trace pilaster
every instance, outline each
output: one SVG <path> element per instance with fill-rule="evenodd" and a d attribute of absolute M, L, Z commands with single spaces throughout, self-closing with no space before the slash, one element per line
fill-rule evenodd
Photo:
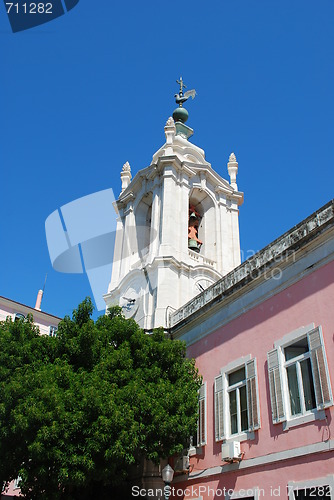
<path fill-rule="evenodd" d="M 160 177 L 156 176 L 153 183 L 153 196 L 152 207 L 151 226 L 150 249 L 150 261 L 159 253 L 160 237 L 160 227 L 161 205 L 161 188 Z"/>
<path fill-rule="evenodd" d="M 177 224 L 177 209 L 175 192 L 177 191 L 175 170 L 172 164 L 165 166 L 163 171 L 161 211 L 160 221 L 161 235 L 160 254 L 163 256 L 175 255 L 173 254 L 178 251 L 179 242 L 177 236 L 175 233 L 175 227 Z"/>
<path fill-rule="evenodd" d="M 119 216 L 117 219 L 115 239 L 114 255 L 113 259 L 112 270 L 112 279 L 108 289 L 109 291 L 116 287 L 119 281 L 120 277 L 120 273 L 122 257 L 122 253 L 124 234 L 124 228 L 122 218 Z"/>
<path fill-rule="evenodd" d="M 125 221 L 123 233 L 122 246 L 122 253 L 120 269 L 120 280 L 129 272 L 131 265 L 132 255 L 136 252 L 137 248 L 136 239 L 136 230 L 135 219 L 133 207 L 133 201 L 130 201 L 125 211 L 124 210 L 125 217 Z"/>

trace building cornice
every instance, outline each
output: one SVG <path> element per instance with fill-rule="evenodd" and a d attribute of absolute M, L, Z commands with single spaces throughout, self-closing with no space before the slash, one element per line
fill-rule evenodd
<path fill-rule="evenodd" d="M 1 296 L 0 297 L 0 305 L 2 304 L 14 310 L 17 308 L 17 313 L 22 313 L 29 314 L 29 313 L 33 315 L 35 319 L 40 318 L 52 318 L 58 320 L 58 322 L 62 320 L 62 318 L 56 316 L 36 309 L 27 305 L 21 303 L 5 297 Z"/>
<path fill-rule="evenodd" d="M 292 228 L 256 254 L 176 311 L 170 317 L 170 330 L 173 338 L 180 338 L 186 332 L 216 310 L 232 300 L 247 294 L 253 289 L 268 280 L 267 272 L 274 269 L 281 270 L 288 268 L 292 263 L 302 258 L 311 245 L 315 248 L 321 246 L 326 240 L 332 236 L 334 224 L 334 199 L 299 224 Z M 271 294 L 276 293 L 285 286 L 278 280 L 272 286 Z M 323 263 L 333 258 L 333 254 L 323 257 Z M 292 276 L 287 272 L 285 279 L 291 283 Z M 264 294 L 261 300 L 265 300 L 269 296 Z M 204 329 L 208 335 L 210 329 Z M 303 272 L 298 268 L 298 273 Z M 319 255 L 314 258 L 319 259 Z"/>
<path fill-rule="evenodd" d="M 191 473 L 187 476 L 180 476 L 174 479 L 173 483 L 196 480 L 227 473 L 236 472 L 255 467 L 263 467 L 272 464 L 300 458 L 307 456 L 313 456 L 317 454 L 328 453 L 332 453 L 334 449 L 334 440 L 329 440 L 286 450 L 256 457 L 248 459 L 246 458 L 240 462 L 229 464 L 227 463 L 213 467 L 201 470 Z"/>
<path fill-rule="evenodd" d="M 173 166 L 177 172 L 185 174 L 190 179 L 201 174 L 205 176 L 206 180 L 212 184 L 217 195 L 221 194 L 227 198 L 235 201 L 240 206 L 243 202 L 244 197 L 243 193 L 233 189 L 227 180 L 226 180 L 214 171 L 209 164 L 198 164 L 187 161 L 183 161 L 176 155 L 166 155 L 158 158 L 157 162 L 150 165 L 138 171 L 127 188 L 122 192 L 117 201 L 118 208 L 122 208 L 135 198 L 140 190 L 143 180 L 153 181 L 155 177 L 161 175 L 167 166 Z"/>

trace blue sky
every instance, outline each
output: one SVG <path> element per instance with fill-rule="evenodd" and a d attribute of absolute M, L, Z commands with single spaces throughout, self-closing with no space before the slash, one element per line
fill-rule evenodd
<path fill-rule="evenodd" d="M 0 4 L 1 113 L 0 117 L 1 241 L 0 294 L 32 306 L 48 272 L 48 276 L 42 309 L 59 316 L 70 313 L 84 297 L 91 293 L 86 275 L 60 274 L 52 269 L 46 243 L 44 224 L 49 214 L 66 203 L 94 192 L 111 187 L 117 195 L 120 191 L 119 171 L 128 160 L 134 173 L 150 164 L 153 154 L 164 142 L 163 124 L 175 108 L 173 96 L 177 89 L 175 81 L 181 74 L 188 88 L 196 88 L 198 96 L 188 106 L 189 124 L 195 131 L 192 141 L 205 150 L 207 159 L 219 174 L 228 179 L 226 165 L 230 153 L 234 150 L 239 163 L 238 186 L 245 194 L 245 201 L 240 211 L 241 246 L 245 254 L 251 250 L 259 250 L 333 198 L 334 149 L 333 145 L 334 89 L 334 4 L 332 0 L 230 0 L 181 2 L 153 0 L 120 2 L 80 0 L 79 4 L 67 14 L 43 26 L 15 34 L 11 31 L 4 6 Z"/>

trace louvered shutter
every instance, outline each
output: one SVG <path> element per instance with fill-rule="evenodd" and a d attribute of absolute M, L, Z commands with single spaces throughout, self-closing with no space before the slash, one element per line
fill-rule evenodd
<path fill-rule="evenodd" d="M 256 357 L 246 363 L 246 374 L 247 396 L 248 418 L 249 426 L 249 430 L 255 430 L 260 428 L 259 398 L 257 373 L 256 362 Z"/>
<path fill-rule="evenodd" d="M 224 437 L 224 398 L 223 381 L 223 377 L 224 376 L 220 375 L 215 378 L 215 440 L 218 441 L 222 440 Z"/>
<path fill-rule="evenodd" d="M 274 349 L 269 351 L 267 355 L 268 361 L 268 370 L 270 393 L 271 398 L 272 416 L 273 424 L 278 423 L 286 420 L 283 398 L 282 386 L 280 370 L 279 361 L 279 356 L 278 349 Z"/>
<path fill-rule="evenodd" d="M 313 376 L 317 408 L 318 410 L 323 409 L 333 405 L 333 399 L 330 382 L 325 350 L 322 333 L 319 327 L 308 334 L 308 340 Z"/>
<path fill-rule="evenodd" d="M 206 444 L 206 383 L 204 383 L 199 390 L 199 414 L 198 423 L 197 442 L 197 446 L 201 446 Z"/>

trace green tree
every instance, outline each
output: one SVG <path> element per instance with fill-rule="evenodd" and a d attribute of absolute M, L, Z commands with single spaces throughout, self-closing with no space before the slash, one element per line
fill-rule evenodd
<path fill-rule="evenodd" d="M 73 313 L 72 319 L 66 317 L 60 322 L 57 337 L 41 336 L 31 318 L 13 322 L 8 319 L 0 324 L 0 480 L 7 481 L 20 477 L 22 493 L 29 499 L 79 499 L 91 498 L 93 492 L 98 490 L 98 498 L 117 498 L 111 493 L 126 481 L 130 467 L 143 457 L 158 462 L 160 458 L 180 453 L 187 444 L 189 436 L 195 433 L 197 418 L 197 392 L 201 382 L 193 360 L 186 359 L 184 343 L 168 339 L 162 330 L 157 330 L 151 335 L 145 334 L 134 321 L 125 319 L 118 307 L 111 309 L 109 315 L 103 315 L 94 322 L 91 318 L 93 307 L 90 299 L 86 299 Z"/>

